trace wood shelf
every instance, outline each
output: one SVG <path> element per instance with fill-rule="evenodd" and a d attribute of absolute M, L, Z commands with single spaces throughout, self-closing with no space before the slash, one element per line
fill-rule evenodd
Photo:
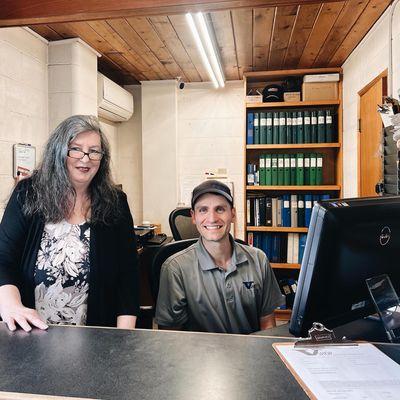
<path fill-rule="evenodd" d="M 293 185 L 287 186 L 260 186 L 255 185 L 253 186 L 246 186 L 246 191 L 341 191 L 341 185 L 315 185 L 297 186 Z"/>
<path fill-rule="evenodd" d="M 293 264 L 289 263 L 270 263 L 271 267 L 274 269 L 286 269 L 299 270 L 301 265 L 302 264 L 296 264 L 298 263 Z"/>
<path fill-rule="evenodd" d="M 305 144 L 260 144 L 246 145 L 246 150 L 269 150 L 290 149 L 316 149 L 331 148 L 335 148 L 340 149 L 341 146 L 340 143 L 309 143 Z"/>
<path fill-rule="evenodd" d="M 247 226 L 246 230 L 249 232 L 279 232 L 300 233 L 306 233 L 308 232 L 308 228 L 304 227 L 282 227 L 262 226 Z"/>
<path fill-rule="evenodd" d="M 274 77 L 298 76 L 309 74 L 339 73 L 340 75 L 343 72 L 341 67 L 324 67 L 320 68 L 296 69 L 285 70 L 263 71 L 248 71 L 243 73 L 244 78 L 246 78 L 246 81 L 251 82 L 255 81 L 256 82 L 262 81 L 265 79 L 270 79 Z"/>
<path fill-rule="evenodd" d="M 340 105 L 340 100 L 327 100 L 325 101 L 310 101 L 288 102 L 280 102 L 256 103 L 246 103 L 246 109 L 265 108 L 278 108 L 301 107 L 312 107 L 329 106 L 333 106 Z"/>

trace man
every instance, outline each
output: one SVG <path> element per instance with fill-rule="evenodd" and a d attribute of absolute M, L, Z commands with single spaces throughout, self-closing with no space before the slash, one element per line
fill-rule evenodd
<path fill-rule="evenodd" d="M 226 333 L 248 333 L 269 328 L 275 326 L 273 310 L 283 302 L 282 296 L 266 256 L 261 250 L 237 243 L 229 234 L 231 223 L 235 220 L 236 212 L 229 187 L 217 180 L 207 180 L 193 189 L 191 207 L 192 220 L 200 234 L 199 240 L 193 245 L 167 259 L 161 268 L 160 287 L 156 312 L 156 321 L 161 328 Z"/>

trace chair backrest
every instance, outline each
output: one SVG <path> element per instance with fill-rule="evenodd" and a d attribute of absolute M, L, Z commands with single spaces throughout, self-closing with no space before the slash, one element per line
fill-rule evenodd
<path fill-rule="evenodd" d="M 154 258 L 152 263 L 151 274 L 152 277 L 151 282 L 151 288 L 154 304 L 156 304 L 159 288 L 160 273 L 162 264 L 172 255 L 188 247 L 197 241 L 197 239 L 189 239 L 185 240 L 181 240 L 169 243 L 165 245 L 160 247 Z"/>
<path fill-rule="evenodd" d="M 159 287 L 160 274 L 162 265 L 170 256 L 180 251 L 185 249 L 196 242 L 199 239 L 188 239 L 186 240 L 182 240 L 169 243 L 161 247 L 160 248 L 153 259 L 151 271 L 151 288 L 154 304 L 156 304 L 158 295 Z M 243 240 L 235 239 L 235 241 L 242 244 L 246 244 Z"/>
<path fill-rule="evenodd" d="M 192 223 L 190 211 L 190 207 L 181 207 L 173 210 L 170 214 L 169 219 L 169 223 L 172 234 L 174 240 L 181 240 L 197 238 L 200 236 L 195 225 Z"/>

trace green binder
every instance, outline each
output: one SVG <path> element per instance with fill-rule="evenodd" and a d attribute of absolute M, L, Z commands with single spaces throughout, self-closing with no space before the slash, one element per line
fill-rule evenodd
<path fill-rule="evenodd" d="M 310 154 L 308 153 L 304 155 L 304 185 L 310 185 Z"/>
<path fill-rule="evenodd" d="M 273 132 L 272 134 L 273 129 L 272 112 L 267 112 L 266 115 L 266 130 L 267 128 L 266 137 L 266 143 L 269 144 L 273 144 Z"/>
<path fill-rule="evenodd" d="M 318 143 L 318 137 L 317 132 L 318 126 L 317 128 L 318 123 L 317 112 L 316 110 L 312 110 L 311 113 L 311 143 Z"/>
<path fill-rule="evenodd" d="M 266 139 L 267 131 L 267 125 L 266 114 L 265 112 L 261 112 L 260 115 L 260 129 L 259 127 L 260 133 L 260 144 L 266 144 L 267 142 L 267 137 Z"/>
<path fill-rule="evenodd" d="M 277 155 L 272 155 L 271 158 L 271 181 L 273 186 L 279 185 L 278 184 L 278 160 Z"/>
<path fill-rule="evenodd" d="M 279 144 L 286 144 L 287 137 L 286 124 L 285 112 L 279 112 Z"/>
<path fill-rule="evenodd" d="M 300 144 L 304 143 L 304 136 L 303 115 L 303 111 L 298 111 L 297 114 L 297 143 L 301 143 Z"/>
<path fill-rule="evenodd" d="M 261 154 L 259 158 L 259 185 L 264 186 L 266 183 L 266 174 L 265 163 L 265 159 L 264 154 Z"/>
<path fill-rule="evenodd" d="M 292 142 L 293 144 L 297 143 L 297 112 L 293 112 L 291 113 L 292 121 Z"/>
<path fill-rule="evenodd" d="M 297 156 L 296 169 L 296 184 L 301 186 L 304 185 L 304 154 L 302 153 L 297 153 L 296 158 Z"/>
<path fill-rule="evenodd" d="M 291 144 L 293 143 L 292 130 L 292 119 L 291 112 L 286 112 L 286 124 L 287 136 L 286 143 Z"/>
<path fill-rule="evenodd" d="M 330 110 L 326 110 L 325 112 L 325 116 L 326 136 L 326 142 L 330 143 L 334 142 L 333 128 L 333 124 L 332 111 Z"/>
<path fill-rule="evenodd" d="M 283 154 L 279 154 L 278 157 L 278 185 L 280 186 L 284 184 L 284 159 Z"/>
<path fill-rule="evenodd" d="M 266 180 L 265 185 L 268 186 L 272 185 L 272 178 L 271 159 L 271 154 L 265 154 L 265 176 Z"/>
<path fill-rule="evenodd" d="M 322 185 L 323 177 L 323 155 L 321 154 L 317 154 L 316 157 L 317 158 L 316 163 L 316 185 Z"/>
<path fill-rule="evenodd" d="M 291 154 L 290 157 L 290 185 L 295 185 L 297 184 L 296 177 L 297 170 L 296 169 L 297 162 L 296 161 L 296 156 L 295 154 Z"/>
<path fill-rule="evenodd" d="M 310 111 L 306 110 L 304 112 L 304 143 L 311 143 L 311 118 Z"/>
<path fill-rule="evenodd" d="M 291 184 L 290 179 L 290 155 L 288 154 L 284 154 L 284 185 L 289 185 Z"/>
<path fill-rule="evenodd" d="M 325 111 L 323 110 L 318 110 L 318 127 L 317 132 L 318 139 L 317 137 L 318 143 L 323 143 L 326 141 L 325 124 Z"/>
<path fill-rule="evenodd" d="M 273 112 L 273 144 L 279 144 L 279 113 L 277 112 Z"/>
<path fill-rule="evenodd" d="M 317 161 L 315 152 L 314 154 L 313 152 L 311 155 L 310 153 L 310 185 L 316 185 L 316 161 Z"/>
<path fill-rule="evenodd" d="M 253 127 L 254 131 L 254 144 L 260 144 L 260 126 L 259 113 L 254 113 L 254 123 Z"/>

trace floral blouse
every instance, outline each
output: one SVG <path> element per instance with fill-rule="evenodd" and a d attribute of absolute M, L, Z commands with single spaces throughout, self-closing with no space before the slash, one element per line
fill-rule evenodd
<path fill-rule="evenodd" d="M 62 324 L 85 325 L 87 316 L 87 302 L 88 296 L 90 263 L 89 259 L 90 241 L 90 225 L 86 222 L 80 225 L 69 224 L 66 220 L 56 224 L 48 223 L 45 226 L 39 250 L 34 274 L 35 286 L 35 308 L 47 323 L 54 324 Z"/>

